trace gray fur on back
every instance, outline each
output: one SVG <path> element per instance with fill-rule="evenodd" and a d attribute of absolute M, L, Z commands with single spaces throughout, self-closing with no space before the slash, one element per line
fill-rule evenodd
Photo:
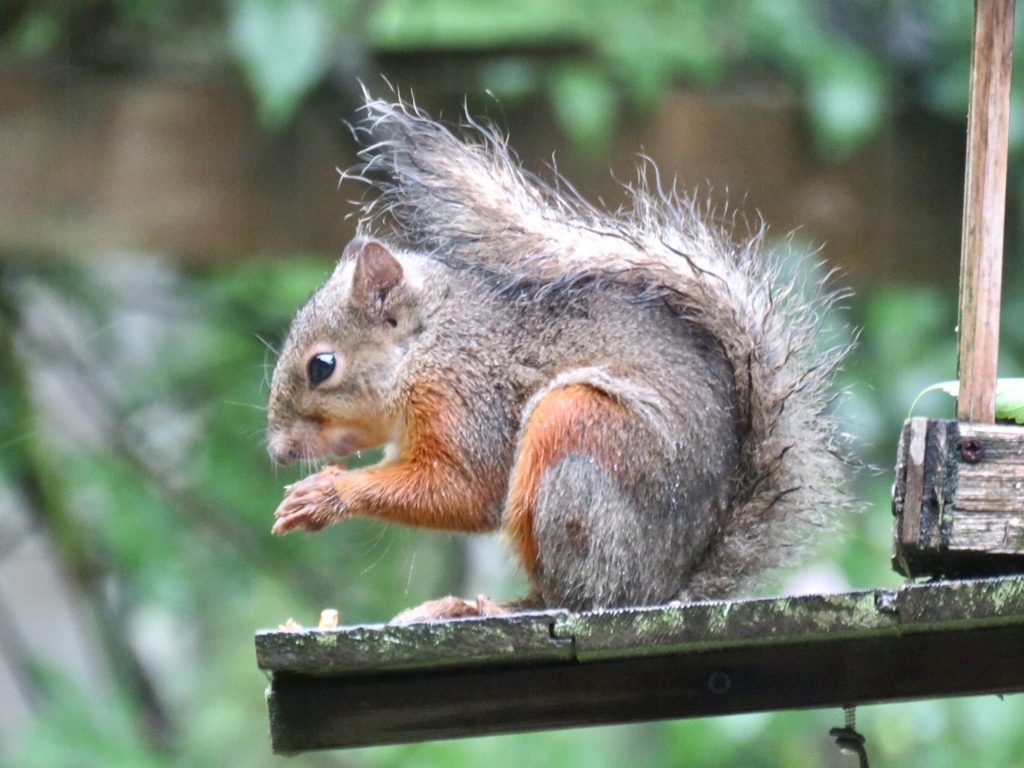
<path fill-rule="evenodd" d="M 778 264 L 765 253 L 761 234 L 739 243 L 706 221 L 693 203 L 647 184 L 644 173 L 631 191 L 633 208 L 612 216 L 522 171 L 500 134 L 468 119 L 465 140 L 408 104 L 369 100 L 361 132 L 368 138 L 359 175 L 381 193 L 364 207 L 362 229 L 381 234 L 456 270 L 468 270 L 503 291 L 526 287 L 533 296 L 615 284 L 637 299 L 661 303 L 706 331 L 720 346 L 733 370 L 741 443 L 738 475 L 728 504 L 689 583 L 688 597 L 719 596 L 737 591 L 763 570 L 786 562 L 812 529 L 830 526 L 836 509 L 853 506 L 844 492 L 843 440 L 831 411 L 833 374 L 848 348 L 819 349 L 824 319 L 837 297 L 819 285 L 806 286 L 780 280 Z M 604 492 L 598 478 L 593 493 Z"/>

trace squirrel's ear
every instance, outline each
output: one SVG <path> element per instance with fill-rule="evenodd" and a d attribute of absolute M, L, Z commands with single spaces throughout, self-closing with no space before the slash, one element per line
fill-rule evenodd
<path fill-rule="evenodd" d="M 377 241 L 365 240 L 358 244 L 361 248 L 356 256 L 352 293 L 354 301 L 361 306 L 368 307 L 379 306 L 391 291 L 402 282 L 404 275 L 403 267 L 388 248 Z M 354 243 L 345 248 L 347 253 L 356 243 Z"/>

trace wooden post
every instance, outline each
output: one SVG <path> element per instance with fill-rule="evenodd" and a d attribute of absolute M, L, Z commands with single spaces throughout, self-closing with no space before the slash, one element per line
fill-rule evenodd
<path fill-rule="evenodd" d="M 1002 254 L 1004 231 L 1009 109 L 1015 0 L 976 0 L 970 91 L 962 245 L 958 359 L 959 393 L 956 418 L 963 422 L 994 423 L 999 330 Z"/>

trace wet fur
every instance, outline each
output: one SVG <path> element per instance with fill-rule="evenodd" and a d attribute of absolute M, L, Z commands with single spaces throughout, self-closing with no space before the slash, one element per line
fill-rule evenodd
<path fill-rule="evenodd" d="M 460 137 L 409 104 L 369 101 L 365 108 L 363 165 L 349 174 L 364 179 L 377 194 L 362 209 L 360 236 L 349 245 L 333 275 L 296 316 L 271 381 L 268 445 L 277 460 L 310 459 L 393 441 L 393 456 L 378 467 L 350 472 L 333 464 L 294 486 L 278 511 L 278 533 L 298 527 L 316 530 L 351 514 L 369 515 L 398 523 L 464 531 L 506 530 L 531 581 L 531 594 L 515 605 L 585 609 L 729 595 L 745 589 L 765 570 L 789 561 L 813 530 L 831 526 L 837 510 L 851 505 L 844 491 L 844 445 L 831 409 L 830 383 L 847 347 L 821 350 L 822 325 L 838 294 L 781 280 L 778 264 L 765 253 L 760 235 L 735 242 L 689 202 L 640 178 L 631 209 L 608 216 L 582 201 L 564 181 L 550 186 L 523 172 L 497 132 L 468 120 Z M 337 353 L 345 374 L 323 389 L 308 384 L 307 363 L 322 343 Z M 450 599 L 411 617 L 452 615 Z"/>
<path fill-rule="evenodd" d="M 466 139 L 430 119 L 412 105 L 370 100 L 362 130 L 370 141 L 359 174 L 381 193 L 365 207 L 363 225 L 456 270 L 469 271 L 511 298 L 599 293 L 612 286 L 634 301 L 658 303 L 701 328 L 720 347 L 733 370 L 737 408 L 735 419 L 742 442 L 727 514 L 718 520 L 684 590 L 688 596 L 716 596 L 736 592 L 767 568 L 789 561 L 812 530 L 831 527 L 837 510 L 851 506 L 844 489 L 844 441 L 833 414 L 830 390 L 834 372 L 849 349 L 844 345 L 821 350 L 822 324 L 841 294 L 780 280 L 778 264 L 766 254 L 760 234 L 738 243 L 709 223 L 695 203 L 647 182 L 645 171 L 632 194 L 633 208 L 610 216 L 585 203 L 567 184 L 548 185 L 524 172 L 498 132 L 467 119 Z"/>

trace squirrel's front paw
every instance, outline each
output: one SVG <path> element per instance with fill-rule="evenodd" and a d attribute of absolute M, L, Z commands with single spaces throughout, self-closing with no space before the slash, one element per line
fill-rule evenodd
<path fill-rule="evenodd" d="M 338 485 L 339 475 L 344 474 L 344 469 L 329 465 L 317 473 L 286 487 L 287 495 L 276 510 L 275 515 L 277 519 L 272 529 L 273 534 L 282 534 L 301 527 L 314 533 L 335 522 L 345 515 L 347 507 L 339 492 Z"/>

